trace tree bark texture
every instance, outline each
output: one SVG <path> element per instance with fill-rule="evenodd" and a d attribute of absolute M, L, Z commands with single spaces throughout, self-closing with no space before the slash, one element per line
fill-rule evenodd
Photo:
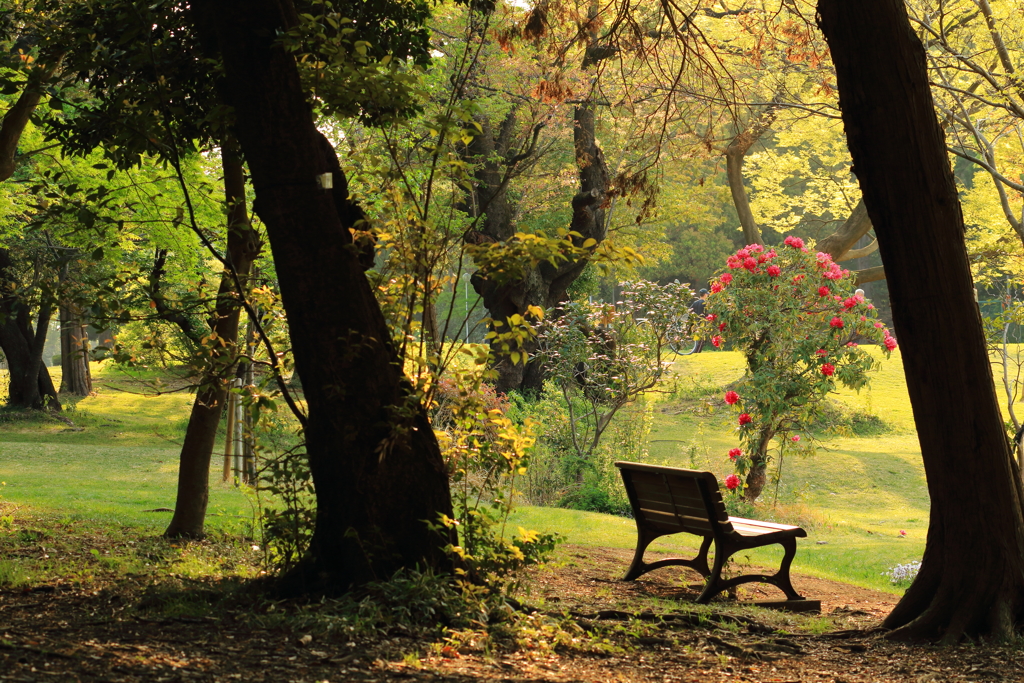
<path fill-rule="evenodd" d="M 333 149 L 316 128 L 293 58 L 275 40 L 284 23 L 276 0 L 207 0 L 194 3 L 206 47 L 218 49 L 224 64 L 223 94 L 236 115 L 234 130 L 248 164 L 256 195 L 254 210 L 266 225 L 291 335 L 296 367 L 302 378 L 308 413 L 304 434 L 316 492 L 316 523 L 308 553 L 281 585 L 286 591 L 338 591 L 415 566 L 450 570 L 451 563 L 443 548 L 451 541 L 447 535 L 429 532 L 425 524 L 453 514 L 447 473 L 425 411 L 405 379 L 384 318 L 363 271 L 350 229 L 363 214 L 348 196 L 346 180 Z M 315 179 L 324 172 L 333 174 L 333 190 L 321 190 Z"/>
<path fill-rule="evenodd" d="M 609 170 L 602 150 L 596 138 L 597 106 L 591 102 L 584 102 L 574 107 L 574 150 L 579 180 L 579 192 L 571 199 L 572 213 L 569 229 L 582 235 L 574 240 L 580 245 L 589 238 L 601 243 L 607 235 L 605 210 L 611 182 Z M 587 259 L 571 259 L 556 266 L 543 262 L 529 269 L 523 279 L 513 282 L 499 283 L 474 274 L 471 280 L 492 320 L 505 320 L 513 314 L 525 315 L 529 306 L 537 305 L 549 312 L 567 301 L 567 291 L 587 266 Z M 507 357 L 498 361 L 496 391 L 522 390 L 539 391 L 543 380 L 543 369 L 535 362 L 513 364 Z M 515 233 L 504 187 L 499 193 L 492 193 L 484 204 L 487 218 L 481 231 L 487 241 L 505 241 Z M 595 42 L 595 35 L 584 56 L 584 68 L 591 68 L 610 53 Z M 500 174 L 484 165 L 484 175 L 477 176 L 490 183 L 500 181 Z"/>
<path fill-rule="evenodd" d="M 80 308 L 72 303 L 67 303 L 59 307 L 60 323 L 60 339 L 62 375 L 60 389 L 60 393 L 78 396 L 88 396 L 92 391 L 92 381 L 89 363 L 89 341 L 86 324 L 83 320 Z"/>
<path fill-rule="evenodd" d="M 819 22 L 832 51 L 848 144 L 886 269 L 895 326 L 899 339 L 931 500 L 930 522 L 923 564 L 915 581 L 885 622 L 894 638 L 923 638 L 954 642 L 965 636 L 1009 636 L 1022 617 L 1024 578 L 1024 529 L 1021 484 L 1002 423 L 964 244 L 963 219 L 941 129 L 934 112 L 923 47 L 912 32 L 902 0 L 818 0 Z"/>
<path fill-rule="evenodd" d="M 749 122 L 745 128 L 738 133 L 726 149 L 726 172 L 731 194 L 742 228 L 745 244 L 763 244 L 761 233 L 754 218 L 744 183 L 743 174 L 743 163 L 745 155 L 749 150 L 772 125 L 779 109 L 779 105 L 774 103 L 758 116 Z"/>
<path fill-rule="evenodd" d="M 0 345 L 8 362 L 9 374 L 8 407 L 24 409 L 46 409 L 59 411 L 61 407 L 57 393 L 42 357 L 53 306 L 43 303 L 36 314 L 34 324 L 27 304 L 17 293 L 18 284 L 14 272 L 14 262 L 8 249 L 0 249 L 0 285 L 2 292 L 0 299 Z"/>
<path fill-rule="evenodd" d="M 254 261 L 260 250 L 259 239 L 248 218 L 245 196 L 245 180 L 242 162 L 233 140 L 228 140 L 221 149 L 224 177 L 225 199 L 228 206 L 226 259 L 234 270 L 235 277 L 227 267 L 222 274 L 214 312 L 210 324 L 211 333 L 221 341 L 213 346 L 208 368 L 203 376 L 193 404 L 180 455 L 175 513 L 163 536 L 170 538 L 201 538 L 204 534 L 205 513 L 208 505 L 210 464 L 223 409 L 238 359 L 238 329 L 242 305 L 235 278 L 245 287 Z"/>

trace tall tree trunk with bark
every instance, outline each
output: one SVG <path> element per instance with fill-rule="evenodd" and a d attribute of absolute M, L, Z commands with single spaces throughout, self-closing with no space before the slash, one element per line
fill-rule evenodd
<path fill-rule="evenodd" d="M 42 357 L 53 307 L 45 302 L 41 304 L 33 322 L 27 303 L 17 294 L 17 284 L 12 257 L 8 249 L 0 249 L 0 287 L 3 291 L 0 301 L 0 344 L 8 363 L 9 373 L 8 406 L 15 408 L 61 410 L 57 393 Z"/>
<path fill-rule="evenodd" d="M 609 194 L 611 178 L 605 158 L 596 136 L 597 115 L 595 102 L 587 100 L 574 107 L 574 150 L 579 180 L 579 191 L 571 200 L 572 213 L 569 230 L 582 236 L 574 239 L 577 247 L 590 238 L 601 243 L 607 235 L 605 207 Z M 515 314 L 526 315 L 528 306 L 537 305 L 549 311 L 566 302 L 568 289 L 581 274 L 588 263 L 586 258 L 565 261 L 556 266 L 543 262 L 528 270 L 524 278 L 518 281 L 499 283 L 474 274 L 471 281 L 475 289 L 481 296 L 491 318 L 502 321 Z M 495 388 L 500 392 L 519 390 L 539 391 L 543 381 L 542 367 L 537 363 L 513 363 L 507 358 L 501 358 L 497 364 L 498 378 Z M 514 234 L 504 186 L 500 192 L 484 197 L 488 218 L 481 231 L 487 241 L 505 241 Z M 588 35 L 588 46 L 584 53 L 583 69 L 593 70 L 600 61 L 615 53 L 608 47 L 600 44 L 595 30 Z M 501 178 L 496 169 L 486 169 L 494 181 Z M 597 6 L 591 5 L 591 20 L 596 19 Z M 534 128 L 534 143 L 539 129 Z"/>
<path fill-rule="evenodd" d="M 276 41 L 285 23 L 281 8 L 290 5 L 272 0 L 208 0 L 192 3 L 206 48 L 218 50 L 224 62 L 223 94 L 236 115 L 234 129 L 249 167 L 256 194 L 254 209 L 266 226 L 308 409 L 304 433 L 316 494 L 316 525 L 307 555 L 283 581 L 286 591 L 338 591 L 415 566 L 450 570 L 451 562 L 444 550 L 450 536 L 428 531 L 427 524 L 453 513 L 447 472 L 425 411 L 405 378 L 384 318 L 363 271 L 350 229 L 363 217 L 360 208 L 348 198 L 347 183 L 333 148 L 317 130 L 292 56 Z M 334 190 L 320 190 L 316 177 L 332 173 Z"/>
<path fill-rule="evenodd" d="M 210 365 L 203 377 L 193 405 L 180 456 L 177 493 L 174 515 L 164 535 L 169 538 L 201 538 L 204 534 L 205 515 L 208 503 L 210 465 L 217 432 L 230 384 L 235 376 L 235 368 L 238 358 L 238 334 L 242 292 L 238 292 L 238 284 L 246 287 L 252 265 L 260 250 L 259 240 L 249 221 L 246 204 L 243 165 L 234 141 L 229 138 L 221 148 L 226 203 L 228 207 L 226 258 L 231 267 L 222 273 L 215 309 L 210 325 L 211 333 L 222 341 L 211 349 Z"/>
<path fill-rule="evenodd" d="M 60 324 L 60 339 L 62 375 L 60 389 L 60 393 L 78 396 L 88 396 L 92 391 L 92 381 L 89 363 L 89 340 L 86 325 L 83 321 L 80 308 L 72 302 L 59 306 Z"/>
<path fill-rule="evenodd" d="M 902 0 L 818 0 L 819 18 L 835 63 L 842 114 L 855 167 L 887 271 L 895 327 L 898 335 L 931 498 L 930 524 L 922 567 L 915 581 L 885 622 L 894 638 L 929 638 L 949 643 L 980 635 L 1008 637 L 1024 615 L 1024 515 L 1021 486 L 1000 414 L 964 242 L 964 225 L 943 134 L 934 112 L 923 47 L 912 32 Z"/>
<path fill-rule="evenodd" d="M 780 106 L 774 100 L 766 109 L 748 123 L 746 127 L 738 133 L 725 150 L 727 178 L 733 200 L 742 228 L 745 244 L 763 244 L 761 233 L 752 212 L 744 183 L 743 164 L 746 153 L 770 128 L 776 117 Z"/>

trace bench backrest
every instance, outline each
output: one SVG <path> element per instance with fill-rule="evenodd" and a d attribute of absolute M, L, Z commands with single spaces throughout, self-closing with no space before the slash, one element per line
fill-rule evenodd
<path fill-rule="evenodd" d="M 730 534 L 734 531 L 725 508 L 718 482 L 713 473 L 620 461 L 615 464 L 620 470 L 637 522 L 649 528 L 665 534 L 683 532 L 706 536 L 722 534 Z"/>

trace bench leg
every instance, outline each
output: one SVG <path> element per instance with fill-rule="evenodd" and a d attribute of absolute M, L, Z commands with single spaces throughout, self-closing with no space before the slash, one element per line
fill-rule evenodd
<path fill-rule="evenodd" d="M 707 559 L 709 549 L 713 541 L 713 536 L 705 536 L 703 540 L 697 556 L 694 558 L 692 568 L 699 572 L 702 576 L 707 577 L 711 574 Z"/>
<path fill-rule="evenodd" d="M 796 552 L 796 538 L 789 538 L 779 543 L 783 546 L 785 553 L 779 571 L 775 576 L 775 585 L 783 590 L 788 600 L 800 600 L 804 598 L 796 592 L 791 582 L 790 567 Z"/>
<path fill-rule="evenodd" d="M 727 560 L 732 553 L 724 550 L 721 543 L 715 543 L 715 551 L 714 566 L 706 576 L 706 583 L 703 590 L 696 600 L 697 604 L 706 604 L 719 592 L 723 589 L 721 578 L 721 573 Z M 705 567 L 706 565 L 706 546 L 702 546 Z M 707 537 L 706 542 L 710 541 L 712 537 Z"/>
<path fill-rule="evenodd" d="M 646 566 L 643 560 L 644 553 L 649 544 L 661 535 L 653 535 L 642 529 L 638 529 L 638 535 L 637 544 L 633 560 L 622 580 L 625 581 L 631 581 L 647 572 Z"/>

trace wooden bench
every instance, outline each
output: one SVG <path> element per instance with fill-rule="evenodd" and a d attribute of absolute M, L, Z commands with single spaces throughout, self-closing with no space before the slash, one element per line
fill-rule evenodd
<path fill-rule="evenodd" d="M 638 537 L 634 559 L 622 580 L 632 580 L 652 570 L 667 566 L 686 566 L 698 571 L 706 580 L 705 588 L 697 599 L 697 603 L 707 603 L 718 593 L 744 583 L 759 582 L 771 584 L 782 590 L 790 601 L 804 600 L 793 588 L 790 577 L 790 566 L 796 551 L 796 538 L 808 535 L 801 527 L 731 517 L 727 514 L 717 480 L 713 473 L 620 461 L 615 463 L 621 473 L 637 525 Z M 775 575 L 751 574 L 723 580 L 720 574 L 727 560 L 738 551 L 760 547 L 778 543 L 786 551 L 779 570 Z M 644 553 L 650 543 L 659 537 L 683 532 L 704 537 L 699 552 L 693 559 L 671 558 L 649 563 L 643 561 Z M 715 543 L 714 566 L 709 568 L 708 553 L 711 542 Z"/>

